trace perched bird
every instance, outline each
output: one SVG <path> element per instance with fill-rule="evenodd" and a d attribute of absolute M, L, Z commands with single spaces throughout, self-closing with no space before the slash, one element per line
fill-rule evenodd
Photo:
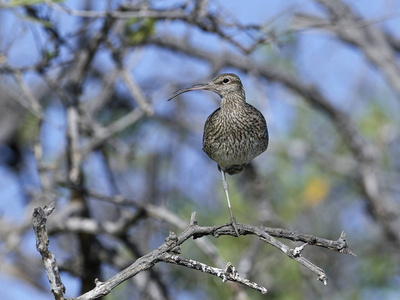
<path fill-rule="evenodd" d="M 231 223 L 237 236 L 239 235 L 235 219 L 232 212 L 225 173 L 231 175 L 240 173 L 243 169 L 251 160 L 265 151 L 268 146 L 269 138 L 266 121 L 261 112 L 245 101 L 245 93 L 240 79 L 237 75 L 230 73 L 226 73 L 217 76 L 211 82 L 204 84 L 199 84 L 181 89 L 172 94 L 168 101 L 185 92 L 199 90 L 209 90 L 218 94 L 221 98 L 221 106 L 212 113 L 207 119 L 204 127 L 203 142 L 203 151 L 213 160 L 218 164 L 218 168 L 222 175 L 222 184 L 227 199 Z"/>

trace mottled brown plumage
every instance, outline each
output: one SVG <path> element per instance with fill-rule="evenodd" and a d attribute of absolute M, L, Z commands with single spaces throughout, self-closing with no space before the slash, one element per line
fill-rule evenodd
<path fill-rule="evenodd" d="M 222 175 L 223 186 L 227 199 L 231 218 L 231 222 L 237 235 L 239 235 L 231 208 L 228 191 L 228 186 L 225 176 L 225 172 L 231 175 L 240 173 L 247 164 L 254 158 L 266 150 L 268 146 L 269 139 L 266 121 L 261 112 L 246 102 L 244 89 L 238 76 L 232 73 L 220 74 L 208 84 L 200 84 L 179 90 L 172 95 L 169 100 L 184 92 L 198 90 L 209 90 L 218 94 L 221 98 L 221 107 L 214 111 L 208 118 L 205 124 L 203 138 L 203 151 L 213 160 L 217 163 Z"/>

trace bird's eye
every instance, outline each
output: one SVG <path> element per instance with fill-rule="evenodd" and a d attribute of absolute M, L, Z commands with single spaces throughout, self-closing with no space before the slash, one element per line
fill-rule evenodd
<path fill-rule="evenodd" d="M 230 79 L 227 78 L 223 79 L 223 83 L 225 83 L 225 84 L 229 82 L 229 80 Z"/>

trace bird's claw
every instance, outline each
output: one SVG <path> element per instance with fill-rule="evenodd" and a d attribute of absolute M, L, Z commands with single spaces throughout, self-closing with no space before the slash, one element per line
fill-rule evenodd
<path fill-rule="evenodd" d="M 241 236 L 240 235 L 239 232 L 237 228 L 237 224 L 235 218 L 231 218 L 231 223 L 230 223 L 232 226 L 235 232 L 237 237 Z"/>

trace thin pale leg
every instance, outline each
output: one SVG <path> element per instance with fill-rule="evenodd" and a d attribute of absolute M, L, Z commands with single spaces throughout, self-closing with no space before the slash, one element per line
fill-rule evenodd
<path fill-rule="evenodd" d="M 230 202 L 228 190 L 229 187 L 227 182 L 225 173 L 222 169 L 221 171 L 222 177 L 222 184 L 226 197 L 228 205 L 229 212 L 230 214 L 230 218 L 232 226 L 234 229 L 237 236 L 239 236 L 239 233 L 237 227 L 236 221 L 233 215 L 233 214 Z"/>

